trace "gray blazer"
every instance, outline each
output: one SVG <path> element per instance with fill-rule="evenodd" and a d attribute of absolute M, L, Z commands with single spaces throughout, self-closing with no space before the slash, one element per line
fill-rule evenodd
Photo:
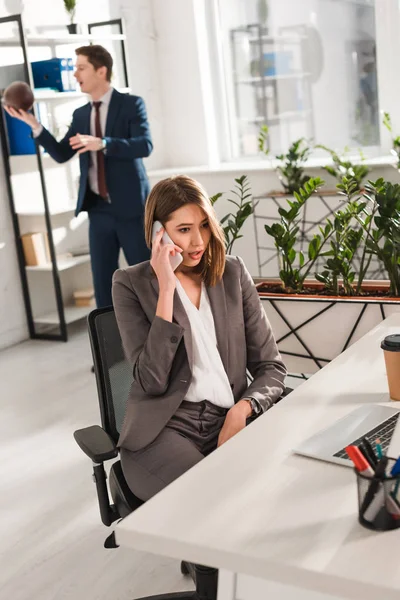
<path fill-rule="evenodd" d="M 155 315 L 159 292 L 158 281 L 148 261 L 122 270 L 116 270 L 113 279 L 113 304 L 126 356 L 133 366 L 134 381 L 131 388 L 119 441 L 119 446 L 135 451 L 148 445 L 156 438 L 183 401 L 191 381 L 192 349 L 191 329 L 188 318 L 178 295 L 175 290 L 173 322 L 168 322 Z M 279 353 L 271 329 L 252 279 L 240 258 L 228 256 L 222 280 L 215 286 L 207 288 L 215 324 L 218 349 L 232 388 L 235 402 L 244 397 L 253 397 L 261 404 L 263 411 L 271 407 L 283 392 L 286 370 Z M 248 386 L 246 369 L 251 373 L 254 381 Z"/>

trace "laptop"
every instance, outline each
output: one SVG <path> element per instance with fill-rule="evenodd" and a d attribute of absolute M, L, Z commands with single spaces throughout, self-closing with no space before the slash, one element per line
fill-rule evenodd
<path fill-rule="evenodd" d="M 374 448 L 376 439 L 380 439 L 383 452 L 392 458 L 398 458 L 400 454 L 400 408 L 391 407 L 375 404 L 361 406 L 332 425 L 309 438 L 294 449 L 295 453 L 309 457 L 346 466 L 353 467 L 352 461 L 348 457 L 344 447 L 352 444 L 357 445 L 365 436 Z"/>

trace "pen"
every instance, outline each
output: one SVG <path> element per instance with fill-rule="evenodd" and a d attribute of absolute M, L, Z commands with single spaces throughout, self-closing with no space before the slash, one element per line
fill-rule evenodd
<path fill-rule="evenodd" d="M 381 484 L 384 477 L 388 461 L 388 457 L 383 457 L 379 462 L 375 471 L 374 478 L 370 484 L 362 502 L 360 510 L 361 514 L 368 520 L 373 520 L 383 504 L 384 496 L 384 490 Z"/>
<path fill-rule="evenodd" d="M 362 475 L 373 478 L 374 474 L 374 471 L 369 463 L 366 459 L 364 455 L 357 446 L 349 445 L 345 449 L 349 457 L 352 461 L 355 466 L 356 470 Z"/>
<path fill-rule="evenodd" d="M 368 457 L 368 461 L 374 469 L 377 465 L 378 461 L 375 453 L 373 448 L 370 443 L 366 437 L 363 437 L 360 445 L 364 448 L 366 453 Z"/>
<path fill-rule="evenodd" d="M 366 450 L 365 452 L 364 446 L 360 445 L 359 444 L 358 448 L 363 456 L 364 456 L 365 460 L 369 463 L 369 455 L 368 457 Z"/>
<path fill-rule="evenodd" d="M 379 439 L 377 439 L 375 443 L 376 450 L 378 458 L 379 459 L 381 459 L 383 455 L 382 446 Z"/>

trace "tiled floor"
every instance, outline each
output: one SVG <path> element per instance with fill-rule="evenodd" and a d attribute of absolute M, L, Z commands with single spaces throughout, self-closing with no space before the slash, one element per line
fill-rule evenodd
<path fill-rule="evenodd" d="M 0 449 L 2 459 L 0 463 L 0 598 L 16 600 L 126 600 L 157 593 L 190 589 L 192 583 L 181 575 L 177 561 L 125 549 L 104 550 L 103 541 L 110 531 L 100 523 L 91 473 L 91 464 L 75 444 L 72 434 L 75 429 L 99 422 L 94 375 L 90 372 L 91 358 L 85 325 L 73 329 L 69 343 L 30 341 L 0 352 Z M 286 383 L 293 388 L 302 381 L 294 378 Z"/>

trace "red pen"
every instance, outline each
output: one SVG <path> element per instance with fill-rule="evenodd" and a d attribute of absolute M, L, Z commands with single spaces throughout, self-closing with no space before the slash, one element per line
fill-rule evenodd
<path fill-rule="evenodd" d="M 355 467 L 360 474 L 370 477 L 374 477 L 374 471 L 366 459 L 357 446 L 353 445 L 348 445 L 345 449 L 349 457 L 352 461 Z"/>

